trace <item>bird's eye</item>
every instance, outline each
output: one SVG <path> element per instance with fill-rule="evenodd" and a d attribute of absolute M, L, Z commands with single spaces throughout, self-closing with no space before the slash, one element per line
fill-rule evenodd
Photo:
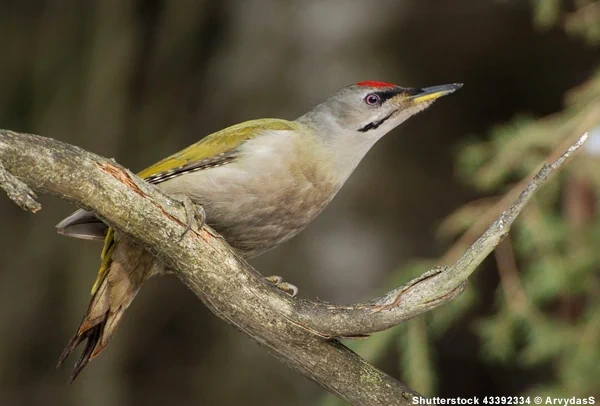
<path fill-rule="evenodd" d="M 381 102 L 379 95 L 372 93 L 370 94 L 368 94 L 365 98 L 365 102 L 370 106 L 375 106 L 380 104 Z"/>

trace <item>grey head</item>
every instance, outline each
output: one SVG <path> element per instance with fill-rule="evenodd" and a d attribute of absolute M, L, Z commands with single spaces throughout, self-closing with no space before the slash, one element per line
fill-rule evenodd
<path fill-rule="evenodd" d="M 445 95 L 452 93 L 462 87 L 462 83 L 457 83 L 421 88 L 404 87 L 388 83 L 375 81 L 365 81 L 344 88 L 332 95 L 325 101 L 297 120 L 311 128 L 312 132 L 322 140 L 338 171 L 342 182 L 346 180 L 364 156 L 377 140 L 412 116 L 432 105 L 435 100 Z"/>

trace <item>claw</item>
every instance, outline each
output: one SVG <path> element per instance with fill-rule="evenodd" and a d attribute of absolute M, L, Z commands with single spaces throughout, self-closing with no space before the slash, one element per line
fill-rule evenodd
<path fill-rule="evenodd" d="M 205 210 L 202 206 L 196 205 L 193 202 L 188 196 L 184 195 L 174 195 L 173 198 L 174 198 L 182 203 L 185 209 L 187 216 L 187 222 L 186 226 L 184 230 L 178 238 L 182 239 L 192 227 L 194 221 L 196 221 L 200 230 L 206 223 L 206 214 Z"/>
<path fill-rule="evenodd" d="M 283 282 L 281 283 L 276 285 L 277 288 L 283 291 L 292 297 L 294 297 L 298 294 L 299 290 L 296 286 L 287 282 Z"/>
<path fill-rule="evenodd" d="M 269 283 L 276 286 L 283 282 L 283 277 L 276 275 L 271 275 L 273 276 L 265 277 L 265 278 Z"/>
<path fill-rule="evenodd" d="M 298 294 L 299 290 L 296 286 L 290 283 L 284 281 L 283 277 L 276 275 L 270 276 L 265 278 L 268 282 L 292 297 L 294 297 Z"/>

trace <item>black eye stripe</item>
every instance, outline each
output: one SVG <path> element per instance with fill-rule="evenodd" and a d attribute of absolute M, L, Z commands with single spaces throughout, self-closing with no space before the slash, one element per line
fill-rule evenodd
<path fill-rule="evenodd" d="M 389 99 L 395 96 L 399 93 L 397 90 L 387 90 L 385 91 L 380 91 L 376 93 L 379 97 L 381 101 L 381 103 L 383 103 Z"/>
<path fill-rule="evenodd" d="M 381 103 L 383 103 L 388 100 L 397 95 L 402 93 L 408 95 L 406 96 L 411 96 L 419 94 L 423 90 L 415 88 L 404 88 L 398 87 L 396 88 L 388 89 L 379 91 L 373 93 L 380 97 Z"/>

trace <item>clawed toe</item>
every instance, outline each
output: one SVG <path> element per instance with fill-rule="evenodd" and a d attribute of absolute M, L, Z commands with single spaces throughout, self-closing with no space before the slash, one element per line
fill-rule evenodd
<path fill-rule="evenodd" d="M 195 220 L 200 230 L 206 223 L 206 213 L 203 207 L 195 204 L 192 201 L 188 196 L 184 195 L 176 195 L 172 197 L 174 198 L 182 203 L 185 209 L 187 217 L 187 222 L 186 226 L 184 230 L 180 235 L 180 239 L 183 238 L 192 227 Z"/>
<path fill-rule="evenodd" d="M 296 286 L 290 283 L 284 281 L 282 277 L 277 275 L 273 275 L 265 278 L 268 282 L 292 297 L 294 297 L 298 294 L 299 290 Z"/>

